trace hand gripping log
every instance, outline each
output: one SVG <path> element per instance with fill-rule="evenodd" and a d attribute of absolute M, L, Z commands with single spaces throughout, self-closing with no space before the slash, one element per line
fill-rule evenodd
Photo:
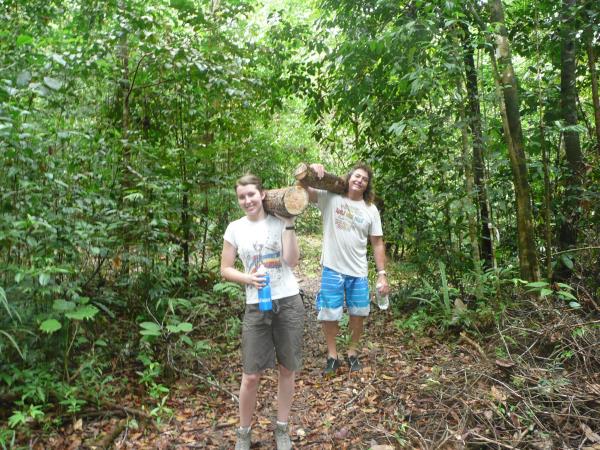
<path fill-rule="evenodd" d="M 315 171 L 306 163 L 301 163 L 295 168 L 294 175 L 296 179 L 301 185 L 323 190 L 342 195 L 346 192 L 346 182 L 341 177 L 325 172 L 323 178 L 319 179 Z"/>
<path fill-rule="evenodd" d="M 273 214 L 278 214 L 284 217 L 291 217 L 299 215 L 305 210 L 309 203 L 308 192 L 301 186 L 295 186 L 277 189 L 265 190 L 266 194 L 263 203 L 266 212 Z"/>

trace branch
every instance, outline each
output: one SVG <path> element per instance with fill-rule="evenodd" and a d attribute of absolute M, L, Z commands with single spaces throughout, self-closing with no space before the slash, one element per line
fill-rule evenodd
<path fill-rule="evenodd" d="M 553 256 L 559 255 L 562 254 L 574 252 L 586 250 L 600 250 L 600 247 L 598 246 L 590 246 L 588 247 L 584 247 L 580 248 L 570 249 L 554 253 Z"/>
<path fill-rule="evenodd" d="M 114 442 L 127 426 L 127 420 L 121 419 L 114 427 L 111 431 L 105 434 L 104 437 L 99 440 L 97 446 L 102 449 L 106 449 L 113 448 L 113 444 Z"/>
<path fill-rule="evenodd" d="M 102 257 L 97 265 L 96 269 L 94 271 L 82 285 L 82 289 L 86 288 L 88 284 L 92 281 L 99 272 L 101 268 L 104 263 L 108 258 L 108 256 L 103 256 L 105 257 Z"/>
<path fill-rule="evenodd" d="M 204 365 L 201 361 L 197 359 L 198 364 L 201 365 L 204 370 L 207 371 L 210 377 L 203 376 L 178 367 L 176 365 L 171 354 L 170 348 L 168 348 L 167 353 L 167 358 L 169 366 L 173 368 L 176 372 L 195 378 L 202 380 L 202 381 L 227 394 L 234 400 L 239 404 L 239 397 L 232 392 L 223 387 L 217 382 L 212 380 L 211 378 L 216 379 L 216 378 Z"/>
<path fill-rule="evenodd" d="M 369 382 L 365 384 L 365 385 L 361 391 L 360 391 L 344 405 L 346 409 L 348 407 L 354 402 L 364 393 L 366 389 L 372 386 L 377 383 L 373 383 L 371 379 Z"/>
<path fill-rule="evenodd" d="M 141 63 L 145 57 L 149 55 L 151 53 L 146 53 L 142 55 L 137 64 L 133 76 L 133 78 L 130 84 L 129 89 L 126 96 L 126 100 L 128 101 L 131 93 L 132 92 L 136 77 L 140 67 Z"/>
<path fill-rule="evenodd" d="M 164 79 L 153 83 L 149 83 L 144 85 L 142 85 L 135 87 L 132 86 L 132 90 L 144 89 L 150 87 L 157 86 L 166 83 L 177 81 L 177 79 L 175 78 L 172 78 L 168 79 Z"/>
<path fill-rule="evenodd" d="M 134 169 L 129 165 L 126 166 L 126 167 L 130 172 L 138 177 L 143 181 L 145 181 L 145 177 Z"/>
<path fill-rule="evenodd" d="M 467 4 L 469 10 L 472 16 L 476 23 L 480 26 L 482 30 L 485 30 L 487 27 L 485 23 L 480 16 L 474 7 L 471 1 L 468 1 Z"/>
<path fill-rule="evenodd" d="M 487 359 L 487 355 L 486 354 L 479 344 L 469 337 L 468 337 L 464 331 L 460 333 L 460 339 L 463 340 L 475 348 L 481 356 L 485 359 Z"/>

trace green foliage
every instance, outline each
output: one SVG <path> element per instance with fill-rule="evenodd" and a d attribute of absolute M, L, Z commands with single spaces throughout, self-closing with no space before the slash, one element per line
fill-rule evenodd
<path fill-rule="evenodd" d="M 457 298 L 458 290 L 449 288 L 447 282 L 444 263 L 439 260 L 439 287 L 435 287 L 426 280 L 423 280 L 423 286 L 414 290 L 409 299 L 419 301 L 423 305 L 427 305 L 434 314 L 441 320 L 439 325 L 445 327 L 451 324 L 453 320 L 453 314 L 454 310 L 452 304 L 452 299 Z"/>
<path fill-rule="evenodd" d="M 225 334 L 228 342 L 235 342 L 239 338 L 242 327 L 242 321 L 237 317 L 230 317 L 226 319 Z"/>
<path fill-rule="evenodd" d="M 138 359 L 144 364 L 144 370 L 136 372 L 140 379 L 140 383 L 146 387 L 149 396 L 154 401 L 154 405 L 150 411 L 150 415 L 154 416 L 159 424 L 162 420 L 169 419 L 173 413 L 172 409 L 166 406 L 166 402 L 168 399 L 170 390 L 158 381 L 162 371 L 162 366 L 145 354 L 141 354 Z"/>
<path fill-rule="evenodd" d="M 17 312 L 9 305 L 4 289 L 0 286 L 0 305 L 5 309 L 9 319 L 13 326 L 14 327 L 21 319 Z M 8 331 L 0 328 L 0 352 L 3 348 L 2 340 L 7 340 L 17 352 L 22 359 L 24 359 L 24 356 L 14 336 Z"/>
<path fill-rule="evenodd" d="M 399 319 L 395 319 L 394 324 L 395 328 L 399 330 L 406 330 L 417 333 L 417 334 L 424 330 L 427 327 L 433 325 L 430 314 L 424 309 L 420 309 L 409 315 L 407 318 Z"/>
<path fill-rule="evenodd" d="M 87 401 L 80 397 L 95 392 L 95 382 L 86 376 L 86 381 L 91 382 L 87 386 L 88 392 L 82 392 L 78 386 L 70 386 L 62 380 L 56 377 L 50 367 L 41 367 L 34 369 L 20 369 L 17 365 L 4 366 L 5 371 L 0 378 L 0 394 L 9 392 L 13 396 L 17 397 L 8 420 L 8 425 L 12 428 L 18 428 L 24 426 L 30 426 L 47 421 L 46 412 L 52 408 L 59 408 L 66 415 L 76 414 Z"/>
<path fill-rule="evenodd" d="M 348 315 L 343 315 L 341 319 L 338 323 L 339 327 L 339 332 L 336 338 L 336 344 L 342 348 L 346 348 L 349 344 L 351 340 L 351 335 L 349 325 L 349 319 Z"/>
<path fill-rule="evenodd" d="M 39 329 L 44 332 L 50 334 L 54 333 L 56 331 L 60 330 L 62 327 L 61 323 L 55 319 L 45 319 L 40 325 Z"/>
<path fill-rule="evenodd" d="M 417 333 L 428 328 L 437 328 L 443 331 L 453 329 L 465 329 L 476 332 L 494 325 L 499 318 L 501 313 L 517 292 L 517 288 L 514 284 L 514 267 L 490 269 L 483 272 L 477 271 L 470 271 L 463 274 L 457 281 L 456 287 L 448 282 L 445 263 L 438 261 L 438 270 L 429 276 L 423 272 L 419 278 L 409 282 L 402 300 L 393 299 L 392 304 L 417 302 L 415 306 L 409 311 L 408 317 L 395 319 L 395 327 L 400 330 L 409 330 Z"/>
<path fill-rule="evenodd" d="M 0 444 L 3 450 L 11 449 L 15 447 L 16 438 L 16 434 L 15 430 L 2 428 L 0 426 Z"/>
<path fill-rule="evenodd" d="M 238 300 L 242 298 L 244 294 L 239 284 L 225 281 L 225 282 L 216 283 L 213 287 L 213 292 L 219 295 L 224 296 L 232 300 Z"/>
<path fill-rule="evenodd" d="M 45 415 L 43 411 L 41 405 L 34 405 L 30 404 L 26 406 L 23 403 L 23 401 L 17 401 L 16 404 L 22 408 L 15 410 L 8 420 L 8 425 L 12 428 L 14 428 L 28 424 L 30 422 L 35 422 L 41 420 Z"/>
<path fill-rule="evenodd" d="M 86 400 L 78 398 L 77 394 L 78 389 L 76 387 L 68 386 L 64 388 L 63 395 L 64 397 L 59 403 L 61 406 L 66 407 L 66 414 L 73 415 L 81 411 L 81 409 L 87 402 Z"/>
<path fill-rule="evenodd" d="M 546 281 L 528 282 L 521 280 L 515 280 L 516 283 L 523 284 L 528 292 L 537 294 L 542 298 L 550 296 L 553 296 L 568 303 L 569 306 L 574 309 L 579 309 L 581 306 L 576 297 L 570 292 L 574 289 L 566 283 L 551 283 Z"/>
<path fill-rule="evenodd" d="M 439 261 L 439 267 L 441 283 L 441 287 L 443 303 L 443 309 L 445 314 L 449 314 L 451 311 L 450 294 L 447 281 L 445 269 L 445 264 L 441 261 Z"/>

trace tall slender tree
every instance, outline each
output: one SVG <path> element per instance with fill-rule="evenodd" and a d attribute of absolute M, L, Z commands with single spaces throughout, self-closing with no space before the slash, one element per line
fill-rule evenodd
<path fill-rule="evenodd" d="M 515 192 L 517 223 L 517 236 L 519 256 L 520 273 L 521 277 L 527 280 L 537 280 L 539 276 L 539 266 L 536 252 L 530 189 L 526 157 L 524 147 L 518 96 L 516 75 L 513 68 L 507 29 L 505 25 L 504 10 L 501 0 L 493 0 L 489 1 L 490 17 L 494 31 L 495 48 L 497 55 L 497 61 L 495 54 L 491 54 L 491 59 L 495 68 L 496 80 L 503 96 L 500 99 L 505 122 L 505 133 L 507 142 Z"/>
<path fill-rule="evenodd" d="M 470 204 L 474 204 L 475 200 L 473 170 L 472 159 L 469 154 L 469 136 L 467 128 L 467 119 L 464 105 L 460 102 L 458 109 L 460 121 L 461 139 L 461 153 L 465 184 L 466 198 Z M 481 258 L 479 242 L 477 236 L 477 222 L 474 216 L 470 214 L 468 216 L 468 233 L 471 246 L 471 255 L 476 270 L 479 270 Z M 464 89 L 460 80 L 457 84 L 458 91 L 462 94 Z"/>
<path fill-rule="evenodd" d="M 597 57 L 594 40 L 594 33 L 599 26 L 597 22 L 600 13 L 597 9 L 593 7 L 593 2 L 586 2 L 585 13 L 583 21 L 589 24 L 584 31 L 587 54 L 587 59 L 591 85 L 592 102 L 594 114 L 595 136 L 596 142 L 595 144 L 598 155 L 600 155 L 600 103 L 598 83 L 598 77 L 596 67 Z"/>
<path fill-rule="evenodd" d="M 469 114 L 467 119 L 472 134 L 472 170 L 479 211 L 480 228 L 481 232 L 480 239 L 480 254 L 487 267 L 493 267 L 493 243 L 491 233 L 491 224 L 488 203 L 485 176 L 484 148 L 477 74 L 474 59 L 474 51 L 468 26 L 464 25 L 463 30 L 463 53 Z"/>
<path fill-rule="evenodd" d="M 566 188 L 563 215 L 564 219 L 560 227 L 558 241 L 560 248 L 567 249 L 576 245 L 578 240 L 578 222 L 580 217 L 579 208 L 581 189 L 583 183 L 584 167 L 579 134 L 575 127 L 578 123 L 577 102 L 576 72 L 577 56 L 575 10 L 577 0 L 564 0 L 562 4 L 561 25 L 561 115 L 566 127 L 564 134 L 564 146 L 566 159 L 568 166 L 569 174 L 566 179 Z"/>
<path fill-rule="evenodd" d="M 592 92 L 592 97 L 594 112 L 596 147 L 596 151 L 600 156 L 600 102 L 598 88 L 598 78 L 596 68 L 596 62 L 597 58 L 591 36 L 587 42 L 588 68 L 589 68 Z"/>

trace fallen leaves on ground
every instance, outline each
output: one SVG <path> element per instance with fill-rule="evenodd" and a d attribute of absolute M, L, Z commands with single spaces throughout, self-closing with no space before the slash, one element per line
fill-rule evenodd
<path fill-rule="evenodd" d="M 600 429 L 598 418 L 600 379 L 588 379 L 580 383 L 567 383 L 566 376 L 506 359 L 483 358 L 480 350 L 459 338 L 438 340 L 433 336 L 412 336 L 396 328 L 390 311 L 374 310 L 366 325 L 361 353 L 362 371 L 352 374 L 345 365 L 330 379 L 321 375 L 326 349 L 309 294 L 305 300 L 308 313 L 305 336 L 304 367 L 297 377 L 296 392 L 290 420 L 291 437 L 296 448 L 332 450 L 357 449 L 388 450 L 398 448 L 418 449 L 507 448 L 554 448 L 553 430 L 558 429 L 582 448 L 598 450 Z M 234 447 L 239 407 L 230 394 L 239 395 L 239 376 L 232 376 L 232 371 L 240 372 L 238 355 L 224 361 L 212 361 L 207 368 L 222 389 L 182 377 L 172 385 L 167 405 L 173 412 L 172 417 L 156 430 L 140 421 L 129 421 L 112 443 L 119 449 L 229 449 Z M 118 430 L 119 418 L 107 416 L 82 417 L 52 436 L 38 436 L 32 440 L 31 448 L 94 449 L 103 438 Z M 252 431 L 253 449 L 274 449 L 273 422 L 276 416 L 277 373 L 269 369 L 261 380 Z M 572 407 L 579 407 L 579 420 L 567 410 L 549 411 L 532 404 L 531 398 L 543 400 L 569 387 L 576 390 L 570 400 Z M 141 399 L 132 394 L 120 400 L 122 405 L 140 408 Z"/>

